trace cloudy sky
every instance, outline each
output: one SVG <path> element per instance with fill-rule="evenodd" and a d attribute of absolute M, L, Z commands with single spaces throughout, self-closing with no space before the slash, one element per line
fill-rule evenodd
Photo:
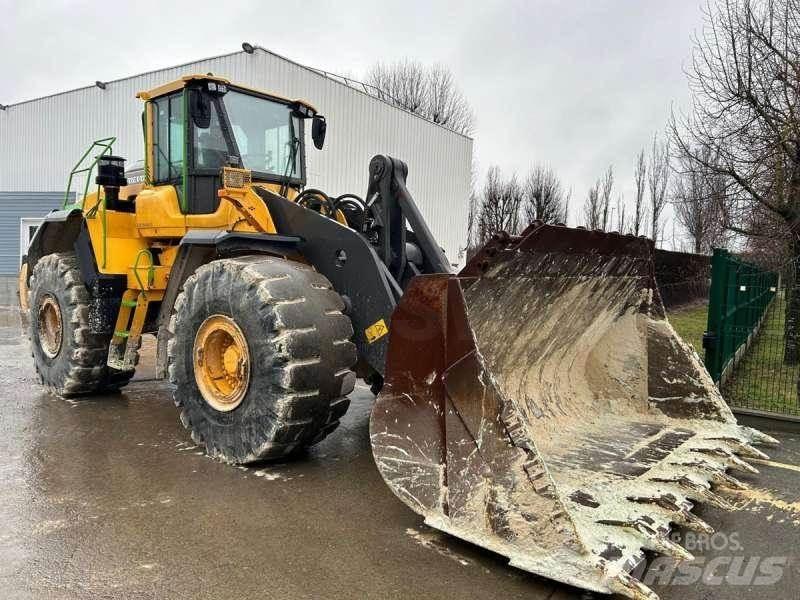
<path fill-rule="evenodd" d="M 446 64 L 452 69 L 476 112 L 475 157 L 481 173 L 496 163 L 507 173 L 523 173 L 536 161 L 552 165 L 573 193 L 571 224 L 578 224 L 579 206 L 592 183 L 612 163 L 625 198 L 631 200 L 634 155 L 663 129 L 672 105 L 686 105 L 688 94 L 683 68 L 690 52 L 690 35 L 701 27 L 701 0 L 553 0 L 449 2 L 410 0 L 399 2 L 268 1 L 174 2 L 144 0 L 120 3 L 0 0 L 0 103 L 4 104 L 236 50 L 245 39 L 305 64 L 338 73 L 359 76 L 376 60 L 390 61 L 407 57 Z"/>

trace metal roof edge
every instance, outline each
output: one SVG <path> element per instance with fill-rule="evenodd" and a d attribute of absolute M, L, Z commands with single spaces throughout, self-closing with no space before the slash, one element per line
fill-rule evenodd
<path fill-rule="evenodd" d="M 352 90 L 369 98 L 406 113 L 458 136 L 474 142 L 474 137 L 456 131 L 400 106 L 366 92 L 337 79 L 351 79 L 303 64 L 259 45 L 254 45 L 254 48 L 300 68 L 326 80 L 334 82 L 348 89 Z M 213 56 L 143 72 L 103 82 L 107 84 L 117 83 L 148 75 L 156 74 L 163 71 L 191 66 L 207 61 L 233 56 L 239 54 L 249 54 L 243 50 L 231 52 Z M 94 88 L 96 84 L 79 87 L 21 101 L 3 106 L 5 110 L 23 105 Z"/>
<path fill-rule="evenodd" d="M 206 61 L 229 57 L 238 54 L 244 54 L 243 50 L 232 52 L 194 60 L 176 65 L 172 65 L 138 73 L 112 80 L 102 82 L 108 84 L 118 83 L 147 75 L 158 73 L 163 71 L 195 65 Z M 33 98 L 6 105 L 5 108 L 10 108 L 59 96 L 85 90 L 89 90 L 97 86 L 92 84 Z"/>

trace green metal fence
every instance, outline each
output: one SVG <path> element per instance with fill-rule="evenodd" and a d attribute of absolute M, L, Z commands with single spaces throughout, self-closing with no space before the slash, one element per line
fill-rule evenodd
<path fill-rule="evenodd" d="M 757 336 L 770 307 L 778 293 L 779 275 L 742 260 L 723 249 L 715 249 L 712 261 L 712 278 L 709 296 L 708 326 L 703 342 L 705 350 L 705 364 L 713 378 L 724 392 L 725 385 Z"/>

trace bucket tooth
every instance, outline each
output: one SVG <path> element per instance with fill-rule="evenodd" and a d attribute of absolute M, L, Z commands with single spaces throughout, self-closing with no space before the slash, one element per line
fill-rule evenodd
<path fill-rule="evenodd" d="M 749 444 L 745 443 L 742 443 L 736 447 L 742 455 L 752 458 L 757 458 L 763 460 L 768 460 L 771 458 L 767 454 Z"/>
<path fill-rule="evenodd" d="M 723 471 L 717 470 L 710 471 L 711 478 L 713 483 L 720 486 L 740 490 L 745 490 L 750 489 L 748 485 L 736 478 Z"/>
<path fill-rule="evenodd" d="M 621 572 L 615 577 L 608 579 L 608 587 L 611 592 L 635 600 L 659 600 L 659 596 L 652 590 L 640 581 L 629 574 L 625 572 Z"/>
<path fill-rule="evenodd" d="M 752 458 L 756 458 L 764 460 L 769 460 L 769 456 L 763 452 L 752 446 L 745 441 L 734 437 L 717 437 L 713 438 L 704 438 L 709 441 L 721 441 L 732 447 L 734 452 L 746 457 Z"/>
<path fill-rule="evenodd" d="M 705 521 L 687 509 L 681 509 L 675 512 L 673 520 L 675 523 L 693 531 L 705 533 L 711 535 L 715 532 L 715 529 Z"/>
<path fill-rule="evenodd" d="M 667 536 L 655 535 L 657 536 L 649 537 L 651 544 L 650 549 L 672 557 L 678 560 L 684 560 L 689 561 L 694 560 L 695 557 L 688 551 L 684 548 L 671 540 Z"/>
<path fill-rule="evenodd" d="M 705 501 L 712 505 L 725 510 L 734 510 L 733 506 L 723 498 L 713 492 L 708 488 L 698 483 L 686 476 L 678 476 L 673 478 L 653 478 L 651 481 L 676 485 L 685 490 L 687 496 L 699 501 Z"/>
<path fill-rule="evenodd" d="M 599 524 L 633 530 L 637 535 L 641 542 L 643 548 L 673 557 L 679 560 L 693 560 L 694 556 L 681 546 L 671 541 L 667 536 L 660 533 L 642 518 L 629 521 L 607 520 L 601 520 L 595 521 Z"/>
<path fill-rule="evenodd" d="M 674 462 L 669 464 L 676 466 L 693 468 L 701 471 L 707 473 L 712 483 L 721 486 L 735 489 L 744 490 L 750 489 L 748 485 L 725 472 L 725 466 L 715 466 L 703 461 L 694 461 L 692 462 Z"/>
<path fill-rule="evenodd" d="M 696 492 L 699 496 L 698 500 L 704 501 L 711 505 L 726 511 L 733 511 L 735 507 L 721 496 L 711 491 L 701 487 L 698 487 L 698 491 Z"/>
<path fill-rule="evenodd" d="M 720 448 L 692 448 L 691 451 L 698 453 L 721 457 L 728 463 L 730 468 L 739 470 L 743 472 L 754 474 L 760 473 L 757 469 L 737 456 L 733 452 Z"/>
<path fill-rule="evenodd" d="M 738 470 L 741 472 L 753 474 L 758 474 L 759 472 L 757 468 L 733 454 L 731 454 L 728 459 L 730 462 L 730 468 L 733 469 Z"/>
<path fill-rule="evenodd" d="M 749 486 L 738 479 L 724 472 L 717 472 L 712 475 L 714 483 L 721 486 L 739 490 L 748 490 Z"/>
<path fill-rule="evenodd" d="M 775 438 L 756 429 L 748 427 L 741 427 L 742 430 L 751 438 L 752 442 L 772 446 L 779 446 L 780 442 Z"/>
<path fill-rule="evenodd" d="M 642 504 L 653 504 L 669 512 L 671 521 L 674 523 L 695 531 L 711 534 L 715 531 L 713 527 L 686 508 L 679 505 L 672 496 L 665 495 L 658 496 L 634 496 L 626 498 L 631 502 Z"/>

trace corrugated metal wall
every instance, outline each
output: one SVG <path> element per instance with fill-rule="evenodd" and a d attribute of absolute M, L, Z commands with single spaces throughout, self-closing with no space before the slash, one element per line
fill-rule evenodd
<path fill-rule="evenodd" d="M 64 199 L 64 192 L 18 192 L 12 193 L 0 191 L 0 275 L 16 274 L 19 268 L 20 248 L 20 222 L 22 218 L 38 218 L 42 217 L 52 210 L 61 207 Z"/>
<path fill-rule="evenodd" d="M 276 55 L 259 50 L 252 55 L 240 52 L 109 83 L 104 91 L 94 86 L 12 106 L 0 112 L 0 191 L 34 191 L 63 189 L 68 173 L 85 148 L 94 139 L 110 136 L 119 138 L 113 151 L 133 162 L 144 157 L 140 115 L 143 105 L 134 97 L 137 91 L 149 89 L 186 74 L 211 72 L 240 83 L 290 97 L 302 97 L 313 103 L 329 119 L 325 150 L 317 151 L 309 141 L 307 145 L 308 184 L 334 194 L 349 192 L 363 194 L 366 190 L 368 161 L 374 154 L 385 153 L 401 158 L 409 164 L 409 187 L 451 261 L 456 262 L 465 237 L 472 151 L 472 141 Z"/>

